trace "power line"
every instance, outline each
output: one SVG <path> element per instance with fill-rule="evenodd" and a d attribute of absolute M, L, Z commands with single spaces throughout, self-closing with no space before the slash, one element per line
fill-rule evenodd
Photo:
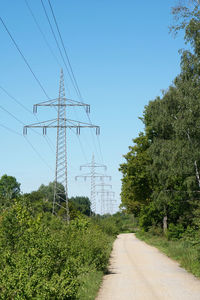
<path fill-rule="evenodd" d="M 24 126 L 26 124 L 23 122 L 19 119 L 13 114 L 6 109 L 2 106 L 0 104 L 0 109 L 1 109 L 11 116 L 13 118 L 18 122 Z M 37 130 L 32 129 L 32 131 L 34 131 L 36 133 L 40 135 L 41 134 L 36 131 Z"/>
<path fill-rule="evenodd" d="M 46 38 L 44 33 L 41 28 L 41 27 L 38 22 L 33 12 L 33 11 L 30 6 L 27 0 L 24 0 L 29 11 L 38 29 L 42 36 L 44 41 L 49 49 L 52 55 L 56 61 L 60 68 L 61 68 L 61 65 L 58 59 L 54 53 L 51 47 Z"/>
<path fill-rule="evenodd" d="M 79 135 L 76 134 L 73 130 L 74 129 L 71 129 L 71 133 L 72 131 L 73 133 L 77 138 L 79 142 L 82 153 L 84 158 L 87 164 L 88 161 L 86 153 L 85 153 L 83 145 L 79 136 Z"/>
<path fill-rule="evenodd" d="M 55 40 L 57 46 L 61 57 L 66 68 L 68 74 L 73 86 L 74 86 L 75 91 L 77 92 L 77 89 L 75 85 L 72 77 L 66 63 L 61 50 L 57 39 L 54 31 L 50 20 L 48 15 L 47 11 L 43 2 L 43 0 L 41 0 L 41 2 L 43 9 L 45 13 L 45 15 L 47 19 L 49 25 L 53 36 Z"/>
<path fill-rule="evenodd" d="M 32 114 L 32 112 L 19 101 L 9 93 L 6 89 L 1 86 L 0 85 L 0 89 L 9 97 L 19 105 L 25 110 L 28 112 Z"/>
<path fill-rule="evenodd" d="M 0 124 L 0 126 L 10 132 L 22 137 L 22 134 L 21 134 L 14 130 L 2 124 Z"/>
<path fill-rule="evenodd" d="M 53 147 L 50 141 L 52 141 L 47 137 L 49 136 L 43 136 L 46 142 L 54 155 L 55 153 L 55 149 L 53 148 L 54 146 Z"/>
<path fill-rule="evenodd" d="M 51 167 L 44 159 L 41 155 L 32 144 L 27 138 L 26 136 L 25 139 L 29 145 L 30 145 L 33 150 L 37 155 L 49 169 L 53 172 L 55 171 L 51 168 Z"/>
<path fill-rule="evenodd" d="M 103 158 L 101 146 L 99 136 L 97 136 L 97 139 L 100 151 L 100 154 L 102 162 L 104 162 L 104 159 Z"/>
<path fill-rule="evenodd" d="M 48 1 L 51 11 L 57 30 L 62 46 L 63 49 L 67 60 L 68 66 L 69 64 L 69 70 L 67 66 L 58 42 L 54 31 L 49 18 L 43 2 L 43 0 L 41 0 L 42 5 L 49 24 L 53 35 L 55 40 L 61 56 L 68 73 L 68 74 L 73 85 L 78 96 L 83 103 L 82 97 L 76 78 L 68 55 L 63 40 L 54 11 L 52 6 L 50 0 L 48 0 Z M 95 150 L 100 159 L 103 163 L 103 157 L 100 144 L 100 143 L 99 139 L 96 147 L 96 145 L 93 133 L 91 132 L 93 142 Z M 86 112 L 89 123 L 92 124 L 91 120 L 88 113 Z M 97 146 L 99 146 L 99 153 L 97 150 Z M 70 68 L 70 72 L 69 71 Z"/>
<path fill-rule="evenodd" d="M 13 114 L 6 109 L 0 105 L 0 109 L 2 109 L 4 111 L 17 121 L 24 126 L 26 124 L 24 123 Z M 20 134 L 13 130 L 8 127 L 4 126 L 6 125 L 1 124 L 1 127 L 3 127 L 13 133 L 15 133 L 21 136 Z M 46 141 L 51 149 L 53 153 L 55 152 L 52 148 L 49 142 L 49 141 L 46 140 Z M 37 131 L 32 128 L 31 128 L 33 132 L 37 133 L 37 134 L 41 135 L 41 134 L 37 132 Z"/>
<path fill-rule="evenodd" d="M 29 69 L 40 86 L 47 97 L 48 98 L 49 98 L 46 92 L 38 79 L 30 66 L 27 60 L 20 49 L 10 32 L 6 26 L 4 22 L 0 16 L 0 19 L 3 25 L 10 37 L 17 49 L 20 54 L 27 65 Z M 15 98 L 7 92 L 4 88 L 0 87 L 5 93 L 28 112 L 31 113 L 29 109 L 28 109 Z M 45 8 L 42 0 L 41 0 L 44 10 L 50 26 L 52 30 L 52 32 L 57 43 L 58 48 L 59 46 L 57 40 L 52 27 L 49 19 Z M 23 125 L 25 124 L 21 121 L 11 113 L 1 106 L 0 107 L 1 109 L 5 111 L 15 119 Z M 55 152 L 54 151 L 51 146 L 47 139 L 46 140 L 46 141 L 53 152 Z M 26 3 L 29 9 L 31 9 L 30 8 L 26 0 L 25 1 Z M 36 24 L 38 24 L 36 20 L 35 17 L 34 19 L 36 22 Z M 62 53 L 60 49 L 61 56 L 62 54 Z M 64 61 L 64 59 L 62 55 L 62 57 Z M 81 145 L 82 151 L 83 149 Z M 32 16 L 34 17 L 33 13 Z M 79 141 L 80 143 L 80 140 Z"/>
<path fill-rule="evenodd" d="M 16 48 L 20 54 L 22 58 L 26 64 L 32 74 L 40 87 L 43 91 L 47 98 L 49 99 L 49 97 L 46 92 L 40 81 L 35 74 L 27 60 L 24 55 L 20 49 L 18 45 L 13 37 L 5 24 L 5 23 L 1 17 L 0 16 L 0 20 L 6 31 L 10 37 Z"/>
<path fill-rule="evenodd" d="M 4 111 L 17 121 L 24 126 L 26 124 L 23 122 L 19 119 L 13 114 L 6 109 L 2 106 L 0 104 L 0 109 L 2 109 Z M 32 128 L 31 129 L 32 131 L 40 135 L 41 135 L 41 134 L 37 132 L 37 131 Z M 49 145 L 52 150 L 52 147 L 51 147 L 49 142 L 46 140 L 46 141 Z M 11 132 L 11 130 L 14 132 L 14 130 L 13 130 L 7 127 L 7 130 L 8 128 Z M 5 127 L 6 129 L 6 126 L 4 126 Z M 54 154 L 54 151 L 53 152 Z"/>
<path fill-rule="evenodd" d="M 39 157 L 47 167 L 51 169 L 51 171 L 53 171 L 52 169 L 40 154 L 32 144 L 27 138 L 26 136 L 26 139 L 25 139 L 30 146 L 33 150 Z M 0 123 L 0 126 L 10 132 L 21 137 L 23 137 L 22 134 L 21 134 L 14 130 Z"/>
<path fill-rule="evenodd" d="M 72 76 L 73 79 L 79 96 L 82 101 L 82 97 L 80 91 L 80 90 L 77 83 L 73 70 L 68 56 L 67 53 L 62 37 L 60 32 L 56 18 L 54 13 L 53 8 L 51 4 L 50 0 L 48 0 L 49 5 L 52 13 L 55 24 L 60 38 L 61 42 L 65 55 L 67 59 L 68 64 L 71 72 Z"/>
<path fill-rule="evenodd" d="M 18 100 L 13 96 L 4 88 L 1 86 L 0 85 L 0 89 L 9 97 L 15 102 L 19 105 L 26 111 L 30 113 L 32 116 L 33 114 L 31 110 L 30 110 L 25 106 Z M 25 124 L 14 115 L 7 110 L 1 106 L 0 107 L 0 108 L 10 115 L 16 120 L 22 124 L 24 126 Z M 51 138 L 46 137 L 45 140 L 48 145 L 53 152 L 54 154 L 55 150 L 53 150 L 53 148 L 51 144 L 53 144 L 50 139 Z M 40 135 L 41 135 L 41 134 L 37 132 L 37 131 L 33 129 L 34 132 Z M 34 117 L 39 121 L 38 117 L 34 114 Z"/>
<path fill-rule="evenodd" d="M 42 5 L 46 16 L 53 35 L 62 58 L 70 78 L 76 91 L 80 98 L 82 98 L 73 70 L 68 56 L 66 50 L 58 25 L 50 0 L 49 3 L 54 20 L 64 51 L 70 68 L 71 74 L 70 73 L 63 56 L 52 26 L 46 10 L 43 1 L 41 0 Z M 30 71 L 41 88 L 48 99 L 49 99 L 49 97 L 46 92 L 44 88 L 39 80 L 36 76 L 27 60 L 13 37 L 5 24 L 5 23 L 1 17 L 0 18 L 0 19 L 5 29 L 21 56 L 24 61 L 28 67 Z M 44 34 L 43 33 L 40 28 L 40 27 L 35 18 L 29 5 L 26 0 L 25 0 L 26 4 L 40 31 L 44 38 L 45 38 Z M 29 112 L 30 112 L 28 109 L 8 93 L 5 89 L 1 88 L 4 92 L 16 102 Z M 97 153 L 98 153 L 95 142 L 94 141 L 94 137 L 92 133 L 92 137 L 95 148 Z M 15 116 L 8 112 L 10 114 L 16 119 L 19 121 Z M 87 113 L 88 118 L 91 124 L 91 121 Z"/>
<path fill-rule="evenodd" d="M 8 114 L 13 118 L 24 126 L 25 124 L 14 115 L 11 113 L 6 109 L 2 106 L 0 104 L 0 108 Z"/>

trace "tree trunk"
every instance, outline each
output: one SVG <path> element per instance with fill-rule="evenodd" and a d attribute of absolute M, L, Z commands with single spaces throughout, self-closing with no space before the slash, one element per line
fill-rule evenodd
<path fill-rule="evenodd" d="M 163 219 L 163 231 L 166 236 L 167 230 L 167 216 L 164 216 Z"/>
<path fill-rule="evenodd" d="M 168 220 L 167 215 L 167 211 L 166 206 L 164 206 L 164 210 L 163 225 L 163 232 L 165 236 L 167 232 L 167 226 L 168 228 L 167 224 L 168 226 L 167 222 L 167 218 Z"/>
<path fill-rule="evenodd" d="M 198 183 L 199 189 L 200 187 L 200 176 L 198 170 L 196 159 L 194 163 L 195 166 L 196 176 Z"/>
<path fill-rule="evenodd" d="M 199 189 L 200 187 L 200 177 L 197 164 L 196 160 L 195 159 L 194 164 L 195 168 L 196 176 L 198 183 Z M 186 131 L 187 136 L 190 143 L 192 146 L 191 137 L 190 139 L 189 128 L 188 131 Z"/>

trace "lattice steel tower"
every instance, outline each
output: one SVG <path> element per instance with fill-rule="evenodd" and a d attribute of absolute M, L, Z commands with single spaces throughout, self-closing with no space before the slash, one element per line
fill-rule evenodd
<path fill-rule="evenodd" d="M 112 191 L 104 188 L 107 187 L 108 187 L 112 189 L 112 185 L 104 183 L 103 179 L 102 182 L 103 183 L 97 184 L 95 185 L 98 186 L 101 188 L 98 192 L 97 190 L 97 195 L 100 194 L 101 196 L 101 214 L 104 215 L 105 213 L 109 213 L 111 210 L 111 201 L 114 201 L 109 197 L 112 196 L 114 197 L 115 193 Z"/>
<path fill-rule="evenodd" d="M 54 214 L 55 210 L 55 203 L 59 204 L 62 200 L 61 192 L 59 188 L 58 182 L 61 182 L 65 188 L 66 206 L 67 216 L 67 220 L 69 223 L 69 217 L 68 194 L 67 171 L 67 153 L 66 120 L 66 116 L 65 95 L 64 80 L 63 71 L 61 70 L 60 84 L 59 89 L 58 107 L 57 118 L 57 132 L 56 155 L 56 164 L 55 175 L 54 188 L 53 211 Z"/>
<path fill-rule="evenodd" d="M 76 180 L 79 178 L 84 178 L 86 181 L 89 177 L 91 181 L 91 190 L 90 195 L 91 209 L 95 214 L 96 212 L 96 193 L 95 189 L 96 185 L 95 182 L 98 177 L 101 180 L 103 180 L 103 178 L 107 178 L 111 179 L 111 177 L 103 174 L 97 173 L 96 173 L 95 169 L 98 168 L 102 168 L 105 170 L 107 169 L 106 165 L 101 164 L 97 164 L 95 161 L 94 155 L 93 154 L 91 163 L 85 165 L 81 165 L 80 168 L 81 171 L 84 168 L 88 168 L 90 169 L 90 173 L 76 176 L 75 179 Z"/>
<path fill-rule="evenodd" d="M 56 156 L 56 166 L 55 171 L 54 190 L 53 207 L 52 211 L 54 215 L 56 205 L 63 208 L 63 202 L 65 203 L 66 217 L 68 223 L 70 218 L 68 203 L 68 194 L 67 171 L 67 133 L 66 129 L 69 128 L 71 129 L 76 128 L 77 134 L 80 134 L 80 128 L 96 128 L 96 134 L 100 134 L 100 130 L 99 126 L 68 119 L 66 117 L 66 108 L 69 106 L 81 106 L 85 108 L 87 114 L 90 112 L 90 105 L 80 102 L 69 99 L 65 97 L 64 79 L 63 70 L 61 70 L 60 82 L 59 89 L 59 97 L 55 99 L 39 103 L 33 106 L 33 112 L 36 113 L 38 106 L 55 107 L 57 108 L 57 119 L 50 120 L 46 121 L 24 126 L 23 132 L 26 136 L 28 128 L 43 128 L 43 133 L 45 136 L 47 132 L 47 128 L 57 128 Z M 64 191 L 62 190 L 64 186 Z"/>

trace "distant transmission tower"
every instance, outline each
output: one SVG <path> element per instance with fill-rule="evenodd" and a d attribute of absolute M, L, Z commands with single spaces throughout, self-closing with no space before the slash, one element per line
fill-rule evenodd
<path fill-rule="evenodd" d="M 112 191 L 104 188 L 107 187 L 112 188 L 112 185 L 108 184 L 105 184 L 104 182 L 95 185 L 101 187 L 101 189 L 96 193 L 101 195 L 101 214 L 109 213 L 109 211 L 112 215 L 112 207 L 111 209 L 113 199 L 110 197 L 113 196 L 114 198 L 115 193 Z"/>
<path fill-rule="evenodd" d="M 87 113 L 91 112 L 90 111 L 90 105 L 72 100 L 65 97 L 64 79 L 63 70 L 61 70 L 60 82 L 59 89 L 59 97 L 55 99 L 39 103 L 33 106 L 33 112 L 37 114 L 37 108 L 40 106 L 53 107 L 57 107 L 57 119 L 50 120 L 36 123 L 24 126 L 23 132 L 26 136 L 28 128 L 43 128 L 43 135 L 46 135 L 47 131 L 47 128 L 57 128 L 56 158 L 55 178 L 54 183 L 54 191 L 53 206 L 52 213 L 54 214 L 56 205 L 63 208 L 62 203 L 65 202 L 65 205 L 67 222 L 69 222 L 70 217 L 68 203 L 68 194 L 67 171 L 67 134 L 66 129 L 69 128 L 71 129 L 76 128 L 76 132 L 79 136 L 81 128 L 96 128 L 96 135 L 100 134 L 100 127 L 90 124 L 68 119 L 66 117 L 66 107 L 75 106 L 80 106 L 85 107 Z M 62 185 L 65 187 L 63 192 Z"/>
<path fill-rule="evenodd" d="M 113 194 L 110 198 L 109 196 L 108 206 L 109 204 L 108 210 L 111 215 L 115 212 L 113 211 L 116 210 L 116 200 L 114 198 L 115 194 Z"/>
<path fill-rule="evenodd" d="M 79 178 L 84 178 L 86 181 L 89 177 L 91 181 L 91 191 L 90 195 L 91 209 L 95 214 L 96 212 L 96 198 L 95 185 L 96 187 L 95 181 L 98 177 L 101 180 L 103 180 L 103 178 L 107 178 L 111 179 L 111 177 L 103 174 L 96 173 L 95 170 L 97 168 L 104 168 L 105 171 L 107 168 L 106 166 L 101 164 L 97 164 L 95 161 L 94 155 L 93 154 L 91 163 L 85 165 L 81 165 L 80 168 L 81 171 L 84 168 L 88 168 L 90 169 L 90 173 L 76 176 L 75 179 L 76 180 Z"/>

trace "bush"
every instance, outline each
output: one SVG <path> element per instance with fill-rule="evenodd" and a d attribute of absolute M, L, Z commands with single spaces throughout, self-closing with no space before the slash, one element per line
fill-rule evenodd
<path fill-rule="evenodd" d="M 152 225 L 149 229 L 148 231 L 151 235 L 156 236 L 162 236 L 163 233 L 163 229 L 162 228 L 158 226 Z"/>
<path fill-rule="evenodd" d="M 67 250 L 66 238 L 62 235 L 58 235 L 51 231 L 51 227 L 43 222 L 42 215 L 38 215 L 37 218 L 33 218 L 30 212 L 19 203 L 16 203 L 12 208 L 4 213 L 1 220 L 0 241 L 0 293 L 2 299 L 47 299 L 55 297 L 62 299 L 75 299 L 79 284 L 77 278 L 79 271 L 77 262 L 77 258 L 70 257 Z"/>
<path fill-rule="evenodd" d="M 139 225 L 144 231 L 148 231 L 151 226 L 160 226 L 158 225 L 162 224 L 162 216 L 161 214 L 156 207 L 154 202 L 150 202 L 149 205 L 143 207 L 141 210 L 139 218 Z"/>
<path fill-rule="evenodd" d="M 170 223 L 168 229 L 167 233 L 167 237 L 169 240 L 173 240 L 180 239 L 182 236 L 185 230 L 182 224 L 179 224 L 175 225 L 172 223 Z"/>
<path fill-rule="evenodd" d="M 69 226 L 61 219 L 48 213 L 33 214 L 31 207 L 22 205 L 21 201 L 17 201 L 13 206 L 2 214 L 0 218 L 0 299 L 78 299 L 80 285 L 84 283 L 83 278 L 92 273 L 105 271 L 107 265 L 112 245 L 113 238 L 101 230 L 99 226 L 86 217 L 79 217 L 72 221 Z"/>

